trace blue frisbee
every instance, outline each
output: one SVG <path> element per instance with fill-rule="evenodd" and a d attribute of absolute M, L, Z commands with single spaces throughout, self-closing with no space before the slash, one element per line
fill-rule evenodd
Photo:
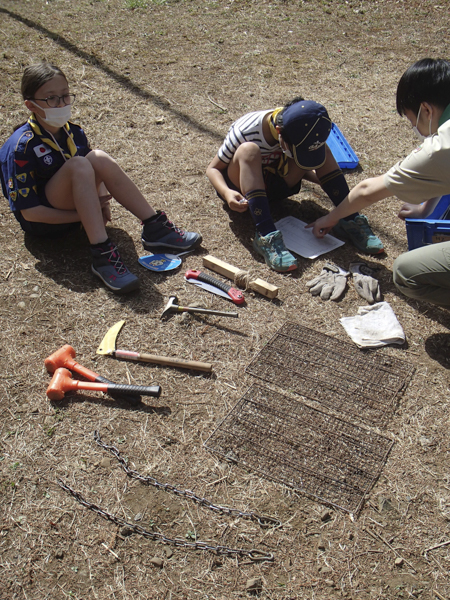
<path fill-rule="evenodd" d="M 158 272 L 167 271 L 175 269 L 180 266 L 182 260 L 178 256 L 171 254 L 152 254 L 141 257 L 139 257 L 138 262 L 144 267 L 152 271 Z"/>

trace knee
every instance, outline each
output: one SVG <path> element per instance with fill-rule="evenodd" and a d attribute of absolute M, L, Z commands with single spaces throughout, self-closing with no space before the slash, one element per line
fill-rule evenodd
<path fill-rule="evenodd" d="M 245 142 L 240 145 L 236 151 L 235 156 L 235 160 L 251 163 L 257 162 L 255 163 L 261 164 L 261 151 L 259 147 L 255 143 L 251 142 Z"/>
<path fill-rule="evenodd" d="M 116 162 L 112 157 L 105 152 L 99 149 L 95 149 L 90 151 L 86 158 L 90 163 L 94 169 L 94 170 L 98 170 L 107 165 Z"/>
<path fill-rule="evenodd" d="M 67 169 L 70 170 L 73 177 L 88 177 L 94 175 L 94 170 L 91 163 L 86 157 L 78 156 L 74 156 L 66 163 Z"/>

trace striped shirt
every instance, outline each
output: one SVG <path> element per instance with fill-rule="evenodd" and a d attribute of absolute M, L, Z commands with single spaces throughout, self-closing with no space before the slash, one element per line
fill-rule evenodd
<path fill-rule="evenodd" d="M 253 142 L 261 149 L 262 164 L 267 165 L 279 160 L 282 154 L 281 148 L 278 142 L 271 147 L 264 138 L 262 125 L 264 117 L 268 114 L 273 113 L 273 110 L 258 111 L 249 113 L 241 117 L 232 124 L 224 141 L 218 152 L 218 158 L 224 163 L 229 164 L 238 147 L 245 142 Z"/>

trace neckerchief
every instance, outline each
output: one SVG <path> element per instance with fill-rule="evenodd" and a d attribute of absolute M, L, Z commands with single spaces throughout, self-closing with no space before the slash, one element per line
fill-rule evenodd
<path fill-rule="evenodd" d="M 274 173 L 278 173 L 283 178 L 287 176 L 288 172 L 288 163 L 287 158 L 283 152 L 280 158 L 277 166 L 266 167 L 264 168 Z M 284 107 L 279 107 L 274 110 L 270 116 L 268 121 L 271 134 L 278 142 L 279 134 L 276 128 L 276 118 L 278 114 L 282 111 Z"/>
<path fill-rule="evenodd" d="M 276 118 L 278 114 L 282 111 L 284 107 L 277 107 L 272 113 L 269 118 L 269 123 L 270 131 L 274 139 L 278 140 L 279 135 L 277 130 L 276 129 Z"/>
<path fill-rule="evenodd" d="M 34 113 L 28 118 L 28 123 L 36 135 L 41 138 L 42 142 L 44 142 L 52 148 L 62 153 L 65 159 L 69 159 L 77 154 L 77 148 L 68 122 L 62 128 L 67 135 L 67 144 L 69 151 L 69 153 L 63 151 L 56 141 L 50 137 L 47 137 L 46 132 L 44 133 L 41 129 L 36 119 Z"/>

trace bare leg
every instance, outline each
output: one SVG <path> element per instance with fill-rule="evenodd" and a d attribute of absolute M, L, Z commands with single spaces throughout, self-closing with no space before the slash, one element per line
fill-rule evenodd
<path fill-rule="evenodd" d="M 115 160 L 106 153 L 100 150 L 92 150 L 86 157 L 92 166 L 95 172 L 95 179 L 97 189 L 103 182 L 114 199 L 142 221 L 154 216 L 156 213 L 144 197 L 137 187 L 120 167 Z"/>
<path fill-rule="evenodd" d="M 230 179 L 234 185 L 238 187 L 243 195 L 255 189 L 265 189 L 262 168 L 261 153 L 257 145 L 248 141 L 239 146 L 234 155 L 232 160 L 229 165 L 227 172 Z"/>
<path fill-rule="evenodd" d="M 76 210 L 82 223 L 91 244 L 103 243 L 108 237 L 105 228 L 96 185 L 95 173 L 90 162 L 83 157 L 73 157 L 61 167 L 46 185 L 46 196 L 52 207 L 62 210 Z"/>

